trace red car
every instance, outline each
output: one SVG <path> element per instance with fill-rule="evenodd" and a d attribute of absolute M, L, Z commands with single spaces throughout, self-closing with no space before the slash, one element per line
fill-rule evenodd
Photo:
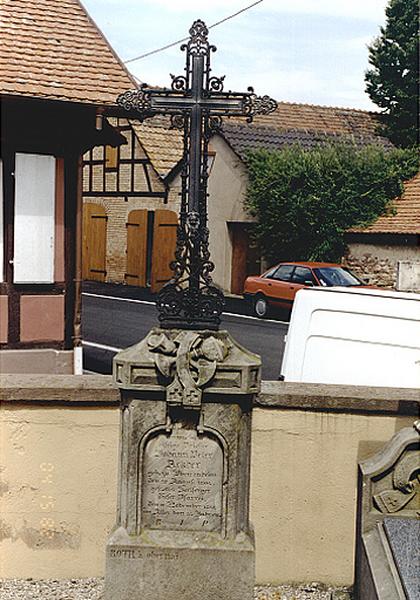
<path fill-rule="evenodd" d="M 255 315 L 261 318 L 266 316 L 271 306 L 290 310 L 292 306 L 296 292 L 305 287 L 322 286 L 326 287 L 339 286 L 359 286 L 368 287 L 365 283 L 344 267 L 338 264 L 317 262 L 288 262 L 279 264 L 271 268 L 260 276 L 251 276 L 246 279 L 244 286 L 244 298 L 251 301 Z"/>

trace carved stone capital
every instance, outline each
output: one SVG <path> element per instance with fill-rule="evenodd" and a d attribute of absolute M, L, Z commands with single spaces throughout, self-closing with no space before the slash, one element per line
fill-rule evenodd
<path fill-rule="evenodd" d="M 237 344 L 226 331 L 163 329 L 154 327 L 142 342 L 120 352 L 114 359 L 114 380 L 117 386 L 125 390 L 156 391 L 164 392 L 168 403 L 172 405 L 181 405 L 187 408 L 199 409 L 203 398 L 203 392 L 211 394 L 255 394 L 259 392 L 261 362 L 259 357 Z"/>

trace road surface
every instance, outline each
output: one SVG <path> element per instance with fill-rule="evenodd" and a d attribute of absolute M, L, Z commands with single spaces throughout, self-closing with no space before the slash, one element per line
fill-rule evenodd
<path fill-rule="evenodd" d="M 104 373 L 111 373 L 112 358 L 118 350 L 134 344 L 144 338 L 150 329 L 158 324 L 156 309 L 153 301 L 135 298 L 136 294 L 130 294 L 130 290 L 125 287 L 123 294 L 118 295 L 118 288 L 109 288 L 105 285 L 93 287 L 83 293 L 83 305 L 82 316 L 84 351 L 84 366 L 86 370 Z M 251 316 L 229 313 L 223 313 L 221 328 L 228 330 L 234 339 L 244 346 L 262 357 L 263 365 L 262 378 L 274 380 L 278 378 L 284 347 L 284 337 L 287 332 L 288 323 L 272 319 L 261 320 Z"/>

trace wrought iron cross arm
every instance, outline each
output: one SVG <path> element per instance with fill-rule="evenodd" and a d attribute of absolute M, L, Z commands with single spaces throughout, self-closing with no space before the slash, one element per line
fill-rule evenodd
<path fill-rule="evenodd" d="M 164 113 L 169 114 L 179 114 L 186 110 L 191 109 L 196 103 L 195 99 L 186 97 L 184 91 L 176 92 L 167 88 L 150 88 L 145 84 L 141 84 L 140 89 L 129 90 L 120 95 L 117 100 L 118 105 L 128 112 L 134 113 L 141 119 Z M 221 92 L 213 92 L 210 97 L 201 99 L 200 103 L 203 109 L 208 111 L 215 116 L 245 116 L 249 123 L 257 114 L 269 114 L 277 108 L 277 102 L 267 95 L 257 96 L 251 86 L 247 93 Z"/>
<path fill-rule="evenodd" d="M 116 103 L 129 113 L 136 113 L 136 116 L 141 120 L 144 118 L 153 116 L 157 113 L 152 108 L 152 95 L 157 91 L 161 92 L 161 90 L 155 90 L 146 86 L 148 85 L 144 83 L 137 89 L 129 90 L 118 96 Z"/>

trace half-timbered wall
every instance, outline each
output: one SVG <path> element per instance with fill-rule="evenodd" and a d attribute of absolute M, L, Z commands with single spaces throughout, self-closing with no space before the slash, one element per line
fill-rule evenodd
<path fill-rule="evenodd" d="M 106 267 L 105 282 L 127 283 L 127 225 L 131 211 L 143 209 L 151 212 L 161 209 L 179 211 L 179 198 L 178 189 L 169 193 L 164 183 L 151 164 L 143 148 L 129 123 L 122 119 L 109 119 L 110 123 L 127 138 L 127 143 L 116 149 L 117 167 L 113 161 L 115 154 L 109 147 L 97 147 L 84 155 L 83 182 L 83 204 L 99 204 L 104 207 L 107 219 L 106 244 Z"/>
<path fill-rule="evenodd" d="M 61 103 L 57 105 L 33 101 L 2 100 L 1 148 L 0 253 L 1 264 L 0 273 L 0 370 L 15 369 L 15 363 L 21 365 L 23 370 L 43 368 L 45 356 L 53 349 L 64 361 L 53 368 L 65 371 L 71 368 L 74 339 L 75 305 L 75 213 L 77 201 L 78 162 L 77 151 L 93 134 L 96 138 L 94 112 L 87 109 L 79 110 Z M 25 350 L 39 351 L 39 363 L 33 367 L 25 356 Z M 74 131 L 79 131 L 77 141 L 70 138 Z"/>
<path fill-rule="evenodd" d="M 118 198 L 139 197 L 166 201 L 166 188 L 151 164 L 128 121 L 120 119 L 109 119 L 110 123 L 126 138 L 126 143 L 116 148 L 104 146 L 95 147 L 84 155 L 84 166 L 83 191 L 86 198 L 100 197 Z"/>

